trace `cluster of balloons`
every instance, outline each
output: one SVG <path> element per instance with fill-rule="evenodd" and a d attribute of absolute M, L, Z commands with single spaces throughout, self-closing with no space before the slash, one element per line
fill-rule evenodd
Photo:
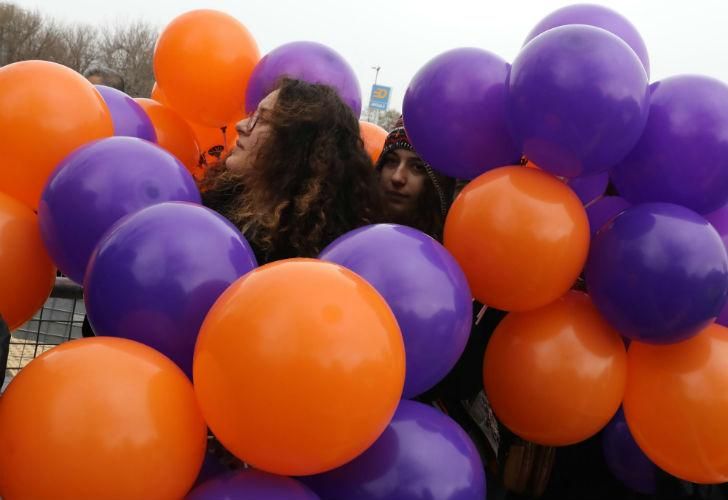
<path fill-rule="evenodd" d="M 259 268 L 247 240 L 227 220 L 202 206 L 197 182 L 211 156 L 221 158 L 234 142 L 235 125 L 285 75 L 334 86 L 358 115 L 361 105 L 360 90 L 352 69 L 336 52 L 318 43 L 296 42 L 277 48 L 260 61 L 255 41 L 238 21 L 218 11 L 190 11 L 174 20 L 161 34 L 153 58 L 157 81 L 151 99 L 133 98 L 115 89 L 93 85 L 69 69 L 47 62 L 22 62 L 0 70 L 16 98 L 0 111 L 0 125 L 17 144 L 29 144 L 39 130 L 54 147 L 28 162 L 4 164 L 0 208 L 1 267 L 8 285 L 0 295 L 4 316 L 12 329 L 27 320 L 49 295 L 57 268 L 84 287 L 87 314 L 97 338 L 74 340 L 37 358 L 16 377 L 0 401 L 0 496 L 182 498 L 205 473 L 207 429 L 237 458 L 257 468 L 202 481 L 189 497 L 315 498 L 375 488 L 368 498 L 405 498 L 413 471 L 426 492 L 443 491 L 440 496 L 482 498 L 486 492 L 483 465 L 471 440 L 451 419 L 426 406 L 401 400 L 426 392 L 448 373 L 463 352 L 471 327 L 471 293 L 465 276 L 453 256 L 438 242 L 414 229 L 393 225 L 370 226 L 335 240 L 316 260 L 290 260 Z M 367 123 L 361 135 L 373 162 L 379 157 L 387 132 Z M 30 461 L 55 470 L 49 481 L 29 483 Z M 424 461 L 415 451 L 435 440 L 436 451 Z M 310 476 L 309 487 L 284 475 Z M 395 470 L 401 476 L 394 488 L 386 478 Z M 64 99 L 48 95 L 47 88 L 63 89 Z M 38 440 L 34 428 L 53 429 Z M 27 84 L 28 74 L 45 86 Z"/>
<path fill-rule="evenodd" d="M 13 329 L 31 317 L 50 292 L 56 267 L 84 286 L 88 316 L 99 338 L 72 341 L 37 358 L 14 379 L 0 403 L 0 496 L 180 498 L 191 490 L 204 461 L 207 429 L 236 457 L 257 469 L 213 477 L 194 488 L 189 498 L 251 497 L 260 498 L 476 499 L 485 496 L 483 465 L 471 439 L 448 417 L 411 399 L 431 389 L 450 372 L 464 351 L 472 325 L 472 299 L 509 312 L 493 334 L 484 357 L 483 383 L 497 417 L 518 436 L 545 445 L 570 445 L 602 431 L 606 460 L 617 478 L 640 492 L 654 491 L 656 466 L 687 481 L 728 482 L 726 418 L 728 285 L 728 86 L 706 77 L 678 76 L 650 84 L 648 55 L 638 31 L 621 15 L 600 6 L 576 5 L 554 12 L 533 29 L 513 64 L 478 48 L 451 50 L 434 58 L 414 76 L 404 99 L 404 123 L 415 148 L 435 169 L 449 176 L 472 180 L 453 204 L 445 224 L 444 245 L 414 229 L 388 223 L 364 227 L 338 238 L 315 259 L 287 260 L 258 268 L 252 249 L 233 225 L 201 204 L 196 181 L 233 146 L 236 126 L 284 75 L 333 86 L 358 116 L 362 94 L 351 67 L 334 50 L 314 42 L 288 42 L 261 58 L 255 40 L 239 21 L 218 11 L 198 10 L 178 16 L 161 34 L 154 53 L 155 88 L 151 99 L 134 99 L 114 89 L 93 85 L 67 67 L 30 60 L 0 70 L 0 145 L 34 151 L 27 158 L 9 154 L 0 164 L 0 266 L 7 285 L 0 292 L 3 316 Z M 374 162 L 382 149 L 387 131 L 362 124 L 362 139 Z M 48 481 L 38 482 L 28 476 L 31 462 L 53 472 Z M 587 293 L 571 290 L 583 275 Z"/>
<path fill-rule="evenodd" d="M 703 484 L 727 481 L 728 463 L 716 453 L 728 428 L 713 419 L 727 413 L 728 369 L 718 361 L 728 319 L 728 141 L 728 84 L 704 76 L 677 76 L 650 83 L 648 50 L 634 26 L 618 13 L 597 5 L 573 5 L 550 14 L 532 30 L 512 65 L 481 49 L 455 49 L 433 58 L 414 77 L 404 99 L 404 122 L 415 148 L 438 172 L 472 180 L 455 201 L 445 224 L 445 245 L 463 268 L 476 300 L 510 312 L 491 338 L 484 360 L 484 383 L 497 417 L 517 435 L 544 445 L 567 445 L 586 439 L 605 427 L 624 400 L 621 430 L 605 432 L 605 445 L 614 474 L 638 491 L 654 490 L 654 468 L 641 464 L 651 460 L 670 474 Z M 588 295 L 568 290 L 583 277 Z M 628 474 L 618 455 L 634 466 Z M 625 424 L 635 437 L 627 444 Z M 628 356 L 620 337 L 631 343 Z M 515 166 L 522 154 L 527 167 Z M 646 454 L 637 456 L 637 444 Z"/>

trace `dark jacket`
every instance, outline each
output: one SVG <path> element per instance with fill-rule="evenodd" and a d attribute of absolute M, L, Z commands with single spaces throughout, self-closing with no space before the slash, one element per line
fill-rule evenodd
<path fill-rule="evenodd" d="M 9 353 L 10 333 L 8 326 L 2 318 L 0 318 L 0 387 L 1 389 L 5 379 L 6 371 Z"/>

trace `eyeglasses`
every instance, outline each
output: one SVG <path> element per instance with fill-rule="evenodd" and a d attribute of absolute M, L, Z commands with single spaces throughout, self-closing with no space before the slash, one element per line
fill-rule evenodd
<path fill-rule="evenodd" d="M 247 134 L 252 133 L 256 126 L 259 122 L 264 123 L 265 119 L 261 117 L 261 114 L 259 110 L 256 110 L 252 116 L 246 121 L 242 128 L 242 131 Z"/>

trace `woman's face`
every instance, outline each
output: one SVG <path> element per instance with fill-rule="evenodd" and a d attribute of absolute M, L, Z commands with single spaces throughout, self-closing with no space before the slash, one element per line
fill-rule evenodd
<path fill-rule="evenodd" d="M 271 131 L 269 118 L 276 103 L 279 91 L 277 90 L 271 93 L 262 100 L 253 114 L 237 123 L 236 128 L 238 135 L 236 146 L 226 160 L 224 165 L 229 169 L 234 171 L 246 169 L 255 159 L 260 147 L 268 137 Z"/>
<path fill-rule="evenodd" d="M 383 160 L 380 176 L 380 183 L 389 213 L 401 219 L 408 219 L 414 216 L 418 206 L 418 201 L 423 192 L 428 178 L 424 163 L 417 154 L 406 149 L 398 149 L 387 153 Z"/>

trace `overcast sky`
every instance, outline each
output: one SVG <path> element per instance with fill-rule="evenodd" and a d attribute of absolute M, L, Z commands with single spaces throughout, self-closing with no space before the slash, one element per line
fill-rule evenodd
<path fill-rule="evenodd" d="M 327 44 L 342 54 L 353 67 L 360 81 L 365 106 L 374 76 L 373 66 L 381 66 L 379 83 L 393 87 L 392 106 L 399 109 L 408 83 L 419 68 L 434 56 L 451 48 L 473 46 L 490 50 L 509 61 L 513 60 L 531 28 L 542 18 L 557 8 L 577 2 L 554 0 L 388 0 L 206 0 L 191 1 L 187 0 L 15 0 L 16 4 L 38 10 L 66 21 L 82 21 L 100 25 L 142 18 L 162 27 L 180 13 L 199 8 L 215 8 L 234 16 L 247 26 L 257 40 L 262 54 L 289 41 L 312 40 Z M 675 74 L 694 73 L 710 75 L 728 82 L 728 0 L 605 0 L 593 2 L 613 8 L 630 19 L 640 32 L 648 47 L 653 81 Z"/>

